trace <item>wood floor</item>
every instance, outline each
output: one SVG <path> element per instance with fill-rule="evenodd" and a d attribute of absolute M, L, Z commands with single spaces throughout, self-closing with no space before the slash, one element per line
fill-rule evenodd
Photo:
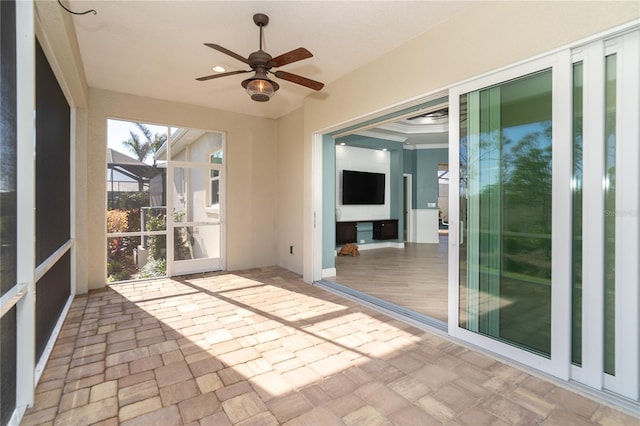
<path fill-rule="evenodd" d="M 447 318 L 448 235 L 440 234 L 440 244 L 405 243 L 405 249 L 387 248 L 360 251 L 360 257 L 336 256 L 337 276 L 327 279 L 409 309 L 445 322 Z"/>

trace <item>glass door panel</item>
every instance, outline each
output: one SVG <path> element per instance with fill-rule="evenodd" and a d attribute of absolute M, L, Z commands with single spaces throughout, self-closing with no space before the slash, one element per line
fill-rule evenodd
<path fill-rule="evenodd" d="M 582 225 L 583 205 L 583 128 L 582 124 L 583 106 L 583 63 L 579 62 L 573 65 L 573 128 L 572 132 L 573 148 L 572 205 L 572 352 L 571 359 L 572 363 L 578 366 L 582 365 L 582 271 L 583 266 L 582 257 L 582 237 L 583 229 Z"/>
<path fill-rule="evenodd" d="M 221 169 L 196 166 L 174 167 L 174 197 L 173 220 L 173 274 L 176 275 L 221 269 L 221 241 L 220 210 L 220 185 Z"/>
<path fill-rule="evenodd" d="M 460 208 L 461 232 L 468 237 L 460 246 L 460 327 L 550 358 L 551 342 L 551 177 L 552 81 L 551 70 L 545 70 L 498 85 L 462 95 L 460 103 Z"/>
<path fill-rule="evenodd" d="M 616 54 L 606 56 L 605 61 L 605 153 L 604 163 L 605 177 L 604 195 L 605 209 L 604 240 L 605 238 L 604 257 L 605 279 L 604 314 L 604 372 L 615 376 L 615 333 L 616 329 L 615 314 L 616 272 L 615 268 L 616 252 L 616 120 Z"/>

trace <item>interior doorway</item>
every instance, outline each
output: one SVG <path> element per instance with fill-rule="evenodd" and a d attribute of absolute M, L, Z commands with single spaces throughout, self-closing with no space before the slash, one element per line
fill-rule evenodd
<path fill-rule="evenodd" d="M 327 205 L 334 204 L 336 215 L 323 220 L 323 226 L 331 230 L 322 232 L 332 236 L 323 240 L 323 271 L 332 271 L 331 275 L 325 274 L 321 283 L 362 300 L 445 330 L 448 318 L 448 236 L 440 232 L 440 194 L 438 165 L 448 163 L 448 118 L 447 97 L 419 111 L 400 115 L 397 119 L 370 125 L 364 130 L 355 130 L 340 134 L 334 139 L 324 138 L 323 157 L 334 167 L 329 170 L 323 166 L 324 172 L 323 183 L 331 182 L 332 193 L 323 195 L 324 212 L 329 212 Z M 380 206 L 364 206 L 358 211 L 342 203 L 343 171 L 359 166 L 361 159 L 371 157 L 365 164 L 374 164 L 381 158 L 388 158 L 387 172 L 388 207 L 380 214 Z M 336 227 L 343 228 L 352 223 L 356 227 L 352 237 L 358 246 L 360 256 L 341 256 L 337 255 L 345 241 L 343 235 L 337 238 Z M 378 240 L 370 229 L 375 227 L 377 221 L 398 220 L 398 234 L 389 240 Z M 349 157 L 344 151 L 352 147 L 355 157 Z M 370 170 L 365 168 L 361 172 L 381 172 L 381 170 Z"/>

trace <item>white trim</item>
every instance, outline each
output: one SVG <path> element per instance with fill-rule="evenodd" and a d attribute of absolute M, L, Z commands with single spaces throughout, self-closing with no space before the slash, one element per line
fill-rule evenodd
<path fill-rule="evenodd" d="M 440 143 L 438 144 L 427 144 L 409 145 L 405 145 L 404 149 L 411 150 L 419 150 L 438 149 L 449 148 L 449 144 L 447 143 Z"/>
<path fill-rule="evenodd" d="M 27 285 L 27 294 L 17 303 L 17 328 L 16 407 L 21 410 L 28 406 L 33 406 L 35 385 L 34 377 L 35 361 L 35 283 L 34 279 L 35 261 L 35 99 L 35 64 L 34 1 L 16 1 L 16 49 L 18 53 L 16 66 L 17 124 L 17 191 L 20 201 L 18 208 L 17 223 L 17 281 Z"/>
<path fill-rule="evenodd" d="M 554 369 L 553 360 L 519 348 L 510 344 L 497 340 L 489 338 L 483 335 L 458 327 L 455 337 L 473 345 L 482 347 L 498 355 L 526 365 L 537 370 L 553 375 Z"/>
<path fill-rule="evenodd" d="M 615 269 L 616 273 L 615 280 L 616 293 L 615 298 L 615 360 L 616 382 L 615 386 L 606 385 L 607 388 L 634 400 L 638 400 L 640 396 L 640 362 L 640 317 L 638 313 L 638 302 L 640 298 L 638 287 L 640 280 L 638 261 L 639 247 L 639 223 L 640 197 L 638 193 L 640 151 L 638 145 L 640 138 L 639 124 L 640 114 L 639 100 L 640 96 L 640 30 L 616 39 L 618 46 L 616 50 L 617 55 L 616 160 L 616 192 Z"/>
<path fill-rule="evenodd" d="M 363 251 L 384 248 L 394 248 L 401 249 L 405 248 L 404 243 L 390 241 L 388 242 L 379 242 L 362 244 L 358 244 L 359 251 Z"/>
<path fill-rule="evenodd" d="M 360 136 L 378 139 L 392 141 L 405 143 L 404 142 L 409 138 L 396 135 L 390 134 L 386 134 L 373 131 L 369 130 L 359 131 L 353 134 Z"/>
<path fill-rule="evenodd" d="M 221 270 L 221 258 L 202 258 L 200 259 L 193 259 L 173 261 L 173 276 L 177 276 L 212 271 Z"/>
<path fill-rule="evenodd" d="M 122 232 L 108 233 L 106 234 L 107 238 L 128 237 L 150 236 L 159 235 L 166 235 L 168 231 L 164 230 L 157 231 L 144 231 Z"/>
<path fill-rule="evenodd" d="M 27 294 L 28 288 L 27 284 L 23 283 L 18 283 L 6 292 L 0 299 L 0 318 L 2 317 L 16 305 Z"/>
<path fill-rule="evenodd" d="M 36 267 L 34 280 L 37 282 L 68 252 L 69 252 L 74 245 L 74 240 L 68 240 L 39 265 Z"/>
<path fill-rule="evenodd" d="M 335 267 L 333 268 L 322 269 L 322 278 L 333 277 L 334 277 L 337 275 L 337 271 Z M 314 280 L 317 281 L 319 280 Z"/>
<path fill-rule="evenodd" d="M 573 172 L 572 162 L 573 152 L 572 134 L 573 128 L 572 106 L 573 92 L 573 64 L 570 51 L 566 50 L 555 55 L 556 63 L 553 68 L 552 81 L 553 116 L 552 121 L 552 183 L 551 234 L 552 238 L 551 245 L 551 351 L 554 367 L 553 375 L 567 381 L 570 377 L 572 339 L 571 341 L 572 287 L 572 263 L 566 260 L 572 252 L 572 189 L 570 184 Z"/>
<path fill-rule="evenodd" d="M 404 122 L 398 122 L 399 119 L 394 119 L 396 121 L 381 125 L 376 127 L 381 129 L 386 130 L 397 132 L 410 135 L 414 134 L 437 133 L 442 133 L 447 131 L 448 127 L 448 123 L 428 124 L 421 125 L 409 124 L 404 124 Z"/>
<path fill-rule="evenodd" d="M 415 242 L 415 215 L 413 211 L 413 182 L 413 178 L 412 174 L 408 173 L 403 173 L 403 179 L 406 178 L 406 185 L 404 189 L 408 195 L 405 201 L 403 208 L 407 212 L 406 217 L 406 221 L 405 226 L 407 230 L 406 242 Z M 405 240 L 404 239 L 404 228 L 398 231 L 403 233 L 401 239 Z M 404 217 L 404 210 L 403 215 Z"/>
<path fill-rule="evenodd" d="M 311 271 L 304 270 L 303 278 L 305 282 L 310 283 L 321 279 L 326 276 L 335 276 L 335 266 L 333 275 L 326 275 L 323 269 L 323 247 L 322 222 L 323 218 L 322 211 L 322 195 L 323 179 L 322 175 L 323 153 L 323 135 L 315 132 L 312 136 L 312 146 L 311 150 L 312 162 L 311 178 L 312 190 L 311 197 L 312 204 L 310 214 L 312 230 L 311 235 Z"/>
<path fill-rule="evenodd" d="M 448 291 L 448 333 L 453 336 L 457 336 L 459 320 L 459 295 L 460 281 L 459 268 L 460 234 L 461 230 L 460 217 L 460 148 L 459 144 L 460 136 L 460 93 L 450 89 L 448 96 L 449 100 L 449 161 L 449 222 Z"/>
<path fill-rule="evenodd" d="M 22 406 L 20 407 L 16 407 L 10 419 L 9 420 L 8 425 L 13 426 L 19 426 L 28 406 Z"/>
<path fill-rule="evenodd" d="M 175 168 L 172 165 L 172 143 L 166 143 L 166 156 L 167 160 L 166 165 L 166 182 L 165 186 L 166 194 L 166 199 L 167 211 L 174 206 L 174 192 L 173 188 L 174 184 L 174 172 Z M 174 275 L 173 267 L 174 251 L 173 214 L 166 214 L 166 267 L 166 276 L 170 277 Z M 171 128 L 167 125 L 167 141 L 170 142 L 172 137 L 171 132 Z"/>
<path fill-rule="evenodd" d="M 70 296 L 72 300 L 75 296 L 77 291 L 77 252 L 76 245 L 77 235 L 76 220 L 78 215 L 77 202 L 77 188 L 76 181 L 77 177 L 76 150 L 76 144 L 79 143 L 77 135 L 78 119 L 77 117 L 78 109 L 74 107 L 70 109 L 70 135 L 69 146 L 70 152 L 69 189 L 70 193 L 69 220 L 70 233 L 69 237 L 72 244 L 70 248 L 70 269 Z"/>
<path fill-rule="evenodd" d="M 39 381 L 56 342 L 74 299 L 74 295 L 72 293 L 67 300 L 59 316 L 55 326 L 49 338 L 42 354 L 35 367 L 35 385 L 37 385 Z"/>
<path fill-rule="evenodd" d="M 599 42 L 584 47 L 583 83 L 583 117 L 589 117 L 588 121 L 583 118 L 583 169 L 590 173 L 583 173 L 583 231 L 582 300 L 583 324 L 582 365 L 585 371 L 585 384 L 596 389 L 603 389 L 603 384 L 604 306 L 603 302 L 604 286 L 603 282 L 604 272 L 604 194 L 603 187 L 604 165 L 604 147 L 603 143 L 604 127 L 604 54 L 603 43 Z M 584 321 L 588 314 L 589 322 Z"/>
<path fill-rule="evenodd" d="M 227 260 L 226 256 L 227 252 L 227 226 L 226 219 L 227 205 L 226 201 L 227 185 L 227 167 L 228 159 L 226 158 L 228 154 L 227 149 L 227 132 L 220 132 L 221 133 L 223 160 L 221 166 L 219 177 L 220 178 L 219 191 L 219 196 L 218 215 L 220 226 L 220 248 L 219 266 L 221 270 L 227 270 Z"/>

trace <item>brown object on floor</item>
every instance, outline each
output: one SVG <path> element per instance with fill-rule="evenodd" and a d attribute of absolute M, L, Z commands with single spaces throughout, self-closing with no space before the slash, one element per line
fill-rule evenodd
<path fill-rule="evenodd" d="M 359 252 L 358 247 L 356 244 L 348 243 L 344 245 L 343 245 L 341 249 L 338 254 L 340 256 L 348 255 L 355 256 L 359 256 Z"/>

